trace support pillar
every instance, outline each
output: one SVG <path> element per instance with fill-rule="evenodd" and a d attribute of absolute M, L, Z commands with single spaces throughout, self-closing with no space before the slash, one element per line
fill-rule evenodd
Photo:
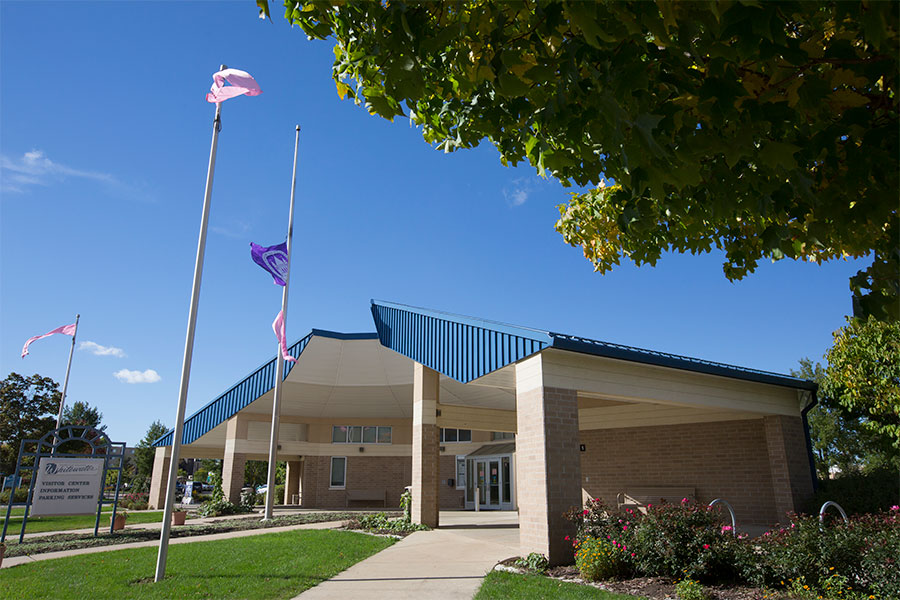
<path fill-rule="evenodd" d="M 319 466 L 329 459 L 328 457 L 312 456 L 304 456 L 301 464 L 300 479 L 301 508 L 316 508 L 319 470 Z M 326 473 L 325 477 L 329 476 Z"/>
<path fill-rule="evenodd" d="M 285 493 L 284 500 L 284 505 L 289 505 L 293 504 L 292 499 L 293 495 L 300 493 L 301 469 L 302 462 L 298 460 L 294 461 L 286 461 Z"/>
<path fill-rule="evenodd" d="M 772 486 L 776 512 L 780 523 L 788 522 L 787 513 L 801 511 L 804 501 L 813 495 L 813 476 L 808 459 L 805 434 L 801 417 L 774 415 L 763 418 L 772 482 Z"/>
<path fill-rule="evenodd" d="M 548 366 L 540 353 L 516 364 L 516 408 L 517 412 L 516 467 L 521 552 L 523 557 L 534 551 L 547 556 L 552 566 L 566 563 L 572 560 L 572 544 L 564 538 L 575 534 L 575 526 L 562 516 L 565 512 L 582 504 L 577 395 L 576 390 L 547 386 L 546 379 Z"/>
<path fill-rule="evenodd" d="M 439 373 L 416 362 L 414 366 L 412 453 L 412 521 L 436 528 L 439 524 L 439 477 L 440 439 L 436 412 L 439 399 Z"/>
<path fill-rule="evenodd" d="M 167 484 L 167 479 L 171 457 L 171 447 L 156 447 L 151 477 L 151 483 L 150 492 L 148 500 L 149 508 L 154 509 L 162 509 L 165 505 L 165 496 Z"/>
<path fill-rule="evenodd" d="M 246 462 L 246 454 L 234 452 L 234 445 L 227 442 L 223 461 L 222 476 L 222 487 L 224 495 L 228 501 L 236 504 L 240 503 L 241 490 L 244 485 L 244 477 Z"/>

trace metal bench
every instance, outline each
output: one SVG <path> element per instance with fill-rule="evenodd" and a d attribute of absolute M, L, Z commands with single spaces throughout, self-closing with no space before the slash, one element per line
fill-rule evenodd
<path fill-rule="evenodd" d="M 386 490 L 346 490 L 346 506 L 349 507 L 351 502 L 378 502 L 382 503 L 383 507 L 386 507 Z"/>
<path fill-rule="evenodd" d="M 617 508 L 622 509 L 629 508 L 646 512 L 648 504 L 677 504 L 686 498 L 691 501 L 695 500 L 696 489 L 691 487 L 665 486 L 649 486 L 645 487 L 631 487 L 624 491 L 617 494 Z"/>

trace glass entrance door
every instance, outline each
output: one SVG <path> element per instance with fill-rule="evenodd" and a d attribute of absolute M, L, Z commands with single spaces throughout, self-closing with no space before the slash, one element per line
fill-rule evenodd
<path fill-rule="evenodd" d="M 474 483 L 478 493 L 472 495 L 478 499 L 479 509 L 497 509 L 504 508 L 500 505 L 509 503 L 509 479 L 508 458 L 501 463 L 500 457 L 482 460 L 474 460 L 475 474 Z"/>

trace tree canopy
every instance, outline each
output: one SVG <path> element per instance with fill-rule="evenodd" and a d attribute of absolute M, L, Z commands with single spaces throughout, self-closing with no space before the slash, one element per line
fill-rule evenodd
<path fill-rule="evenodd" d="M 92 407 L 86 402 L 77 401 L 72 404 L 64 408 L 61 424 L 68 425 L 89 426 L 101 431 L 106 431 L 107 425 L 101 425 L 103 415 L 96 407 Z"/>
<path fill-rule="evenodd" d="M 135 480 L 140 491 L 148 483 L 151 477 L 155 458 L 155 449 L 152 445 L 157 439 L 168 432 L 168 429 L 161 421 L 157 420 L 151 424 L 141 441 L 136 445 L 133 458 L 135 467 Z"/>
<path fill-rule="evenodd" d="M 626 257 L 638 264 L 654 264 L 664 252 L 725 252 L 724 275 L 738 280 L 754 270 L 761 259 L 794 258 L 818 263 L 845 257 L 871 256 L 874 262 L 851 279 L 855 311 L 895 320 L 900 312 L 900 223 L 898 219 L 898 30 L 900 2 L 617 2 L 545 1 L 341 2 L 285 0 L 285 18 L 315 39 L 335 39 L 333 75 L 339 94 L 388 119 L 407 114 L 429 143 L 448 152 L 491 141 L 505 165 L 525 161 L 564 184 L 597 187 L 563 204 L 557 230 L 603 273 Z M 268 15 L 268 1 L 257 0 L 263 14 Z"/>
<path fill-rule="evenodd" d="M 859 410 L 852 410 L 842 405 L 831 393 L 838 385 L 829 379 L 828 369 L 817 362 L 813 363 L 808 357 L 800 360 L 800 369 L 790 371 L 791 375 L 814 381 L 819 384 L 818 403 L 808 414 L 810 434 L 816 469 L 820 479 L 826 480 L 838 473 L 844 475 L 856 472 L 869 472 L 883 468 L 900 467 L 900 459 L 892 445 L 892 437 L 876 431 L 866 426 L 866 413 Z"/>
<path fill-rule="evenodd" d="M 821 391 L 823 395 L 834 399 L 848 411 L 862 415 L 862 425 L 874 433 L 889 437 L 897 450 L 900 450 L 900 322 L 885 323 L 870 318 L 866 321 L 852 320 L 844 327 L 835 332 L 833 346 L 826 355 L 828 366 Z"/>
<path fill-rule="evenodd" d="M 0 381 L 0 474 L 13 474 L 22 440 L 39 438 L 54 428 L 61 395 L 58 383 L 51 379 L 37 374 L 26 377 L 12 371 L 4 380 Z"/>

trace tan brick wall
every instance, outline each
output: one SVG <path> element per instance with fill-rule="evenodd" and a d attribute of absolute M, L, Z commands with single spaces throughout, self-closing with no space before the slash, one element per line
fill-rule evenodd
<path fill-rule="evenodd" d="M 156 449 L 151 477 L 151 487 L 148 499 L 149 508 L 160 509 L 164 507 L 165 503 L 165 496 L 171 459 L 165 455 L 168 448 L 163 447 Z"/>
<path fill-rule="evenodd" d="M 387 494 L 387 508 L 399 508 L 400 497 L 405 487 L 411 484 L 411 462 L 409 457 L 371 457 L 348 455 L 347 460 L 346 489 L 352 490 L 385 490 Z M 330 489 L 331 456 L 307 456 L 304 463 L 302 490 L 302 503 L 304 507 L 342 509 L 346 507 L 346 490 L 342 489 Z M 364 508 L 365 504 L 361 502 L 354 502 L 350 508 Z M 372 507 L 380 507 L 381 503 L 373 503 Z"/>
<path fill-rule="evenodd" d="M 517 391 L 517 441 L 516 474 L 520 527 L 520 544 L 523 555 L 533 552 L 545 553 L 553 565 L 568 562 L 572 557 L 572 545 L 563 538 L 574 533 L 574 526 L 562 517 L 563 513 L 581 502 L 581 469 L 578 451 L 578 416 L 577 395 L 574 390 L 544 387 Z"/>
<path fill-rule="evenodd" d="M 230 452 L 227 447 L 223 461 L 222 482 L 223 492 L 227 500 L 235 504 L 240 503 L 240 498 L 241 490 L 244 485 L 244 477 L 247 458 L 245 454 Z"/>
<path fill-rule="evenodd" d="M 799 512 L 805 500 L 813 495 L 812 476 L 801 417 L 769 416 L 763 419 L 764 423 L 768 457 L 771 467 L 771 482 L 777 516 L 782 523 L 788 520 L 786 516 L 788 512 Z"/>
<path fill-rule="evenodd" d="M 664 486 L 695 487 L 698 501 L 707 503 L 719 496 L 732 504 L 739 524 L 768 526 L 777 523 L 781 507 L 776 501 L 770 455 L 775 464 L 784 464 L 784 445 L 777 444 L 778 435 L 767 435 L 767 427 L 763 419 L 708 423 L 580 431 L 580 442 L 587 448 L 580 456 L 584 491 L 589 495 L 614 505 L 617 493 L 624 491 L 630 486 Z M 804 470 L 798 461 L 806 461 L 805 443 L 801 424 L 797 441 L 795 430 L 790 464 L 796 485 L 802 488 Z M 805 477 L 812 491 L 808 462 L 805 462 Z M 791 417 L 775 417 L 778 423 Z"/>

